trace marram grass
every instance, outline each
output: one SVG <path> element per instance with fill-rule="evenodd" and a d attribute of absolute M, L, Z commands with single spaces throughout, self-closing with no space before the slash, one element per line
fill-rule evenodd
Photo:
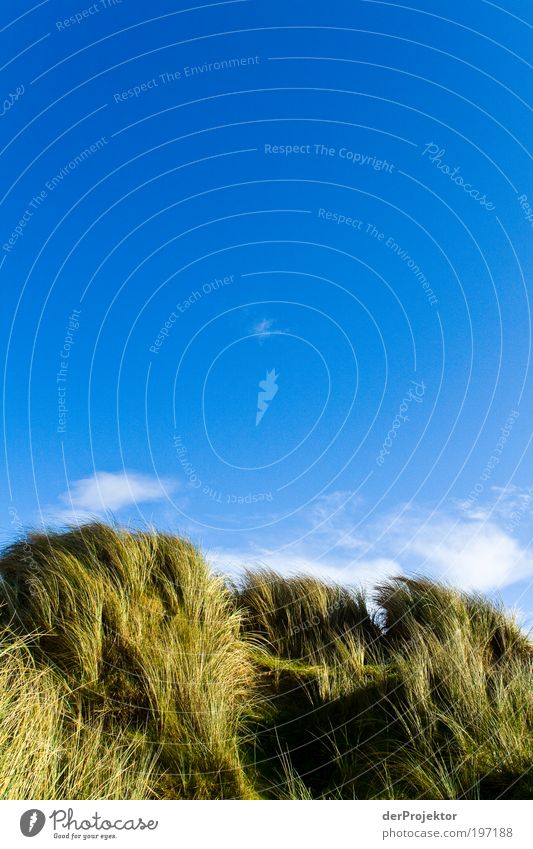
<path fill-rule="evenodd" d="M 141 799 L 151 798 L 238 799 L 378 798 L 383 799 L 527 798 L 533 796 L 532 758 L 531 643 L 509 614 L 480 596 L 467 595 L 426 579 L 394 579 L 377 586 L 372 596 L 305 577 L 287 577 L 265 570 L 246 574 L 237 586 L 212 573 L 200 553 L 187 541 L 160 533 L 132 533 L 97 523 L 66 533 L 32 535 L 6 549 L 0 558 L 0 798 Z"/>

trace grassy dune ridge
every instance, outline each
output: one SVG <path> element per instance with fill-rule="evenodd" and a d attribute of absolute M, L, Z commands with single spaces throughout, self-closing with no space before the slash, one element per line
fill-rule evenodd
<path fill-rule="evenodd" d="M 360 591 L 331 585 L 309 577 L 287 578 L 266 570 L 246 573 L 237 586 L 212 573 L 201 554 L 188 542 L 165 534 L 123 531 L 97 523 L 66 533 L 31 535 L 6 549 L 0 558 L 0 798 L 93 798 L 377 798 L 386 799 L 529 798 L 533 796 L 532 756 L 531 643 L 508 613 L 479 596 L 467 595 L 425 579 L 395 578 L 376 587 L 371 600 Z"/>

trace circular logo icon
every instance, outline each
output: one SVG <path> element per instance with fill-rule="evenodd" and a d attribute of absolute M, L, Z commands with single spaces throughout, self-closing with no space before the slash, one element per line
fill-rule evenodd
<path fill-rule="evenodd" d="M 20 819 L 20 829 L 23 835 L 27 837 L 33 837 L 40 833 L 44 826 L 46 821 L 45 813 L 37 809 L 30 809 L 23 813 Z"/>

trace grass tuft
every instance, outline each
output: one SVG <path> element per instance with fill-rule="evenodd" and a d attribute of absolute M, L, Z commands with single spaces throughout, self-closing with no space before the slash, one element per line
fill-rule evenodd
<path fill-rule="evenodd" d="M 304 576 L 286 577 L 268 570 L 246 573 L 237 587 L 211 572 L 199 551 L 187 541 L 166 534 L 126 531 L 98 523 L 64 533 L 33 534 L 7 548 L 0 557 L 0 797 L 4 799 L 286 798 L 376 798 L 389 799 L 524 798 L 533 796 L 532 761 L 531 643 L 508 612 L 480 596 L 466 594 L 424 578 L 395 578 L 379 585 L 370 599 L 360 590 L 341 587 Z"/>

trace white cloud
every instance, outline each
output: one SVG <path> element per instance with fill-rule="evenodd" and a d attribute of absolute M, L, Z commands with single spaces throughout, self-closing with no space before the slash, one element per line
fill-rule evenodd
<path fill-rule="evenodd" d="M 494 522 L 476 520 L 467 522 L 446 517 L 437 517 L 429 520 L 425 528 L 404 541 L 406 556 L 419 556 L 418 568 L 425 573 L 451 582 L 466 589 L 488 591 L 502 588 L 529 577 L 533 577 L 533 557 L 511 536 Z"/>
<path fill-rule="evenodd" d="M 509 529 L 509 508 L 529 513 L 531 496 L 515 489 L 505 492 L 495 491 L 494 504 L 481 503 L 469 510 L 458 504 L 436 511 L 405 505 L 373 522 L 364 522 L 364 503 L 349 492 L 334 492 L 317 500 L 293 540 L 271 540 L 268 548 L 261 540 L 248 539 L 245 547 L 212 550 L 208 555 L 215 569 L 236 576 L 245 568 L 270 567 L 284 574 L 304 573 L 346 584 L 372 584 L 399 573 L 421 573 L 465 589 L 486 592 L 500 590 L 519 581 L 533 578 L 533 556 Z M 174 482 L 135 472 L 112 472 L 98 471 L 92 476 L 74 481 L 60 497 L 62 508 L 49 516 L 64 523 L 82 522 L 136 505 L 163 501 L 177 487 Z"/>
<path fill-rule="evenodd" d="M 513 484 L 509 484 L 504 487 L 492 486 L 486 492 L 482 490 L 479 496 L 474 490 L 469 498 L 455 503 L 457 508 L 465 514 L 469 519 L 486 520 L 496 520 L 516 525 L 518 520 L 528 521 L 533 514 L 533 485 L 526 489 Z"/>
<path fill-rule="evenodd" d="M 270 568 L 283 574 L 305 574 L 342 584 L 374 584 L 388 577 L 402 573 L 401 565 L 394 557 L 374 552 L 359 528 L 354 532 L 357 510 L 361 507 L 362 499 L 348 491 L 336 491 L 317 498 L 311 509 L 306 512 L 306 521 L 295 539 L 283 545 L 266 547 L 260 543 L 251 542 L 248 548 L 223 550 L 217 549 L 208 553 L 208 559 L 217 570 L 237 577 L 245 569 Z"/>
<path fill-rule="evenodd" d="M 259 340 L 261 342 L 268 337 L 271 333 L 271 329 L 274 324 L 274 319 L 270 319 L 264 318 L 254 324 L 252 328 L 252 332 Z"/>
<path fill-rule="evenodd" d="M 305 573 L 327 578 L 342 583 L 374 583 L 392 575 L 420 573 L 452 584 L 462 589 L 486 592 L 500 590 L 519 581 L 533 578 L 533 556 L 510 531 L 504 520 L 509 514 L 503 508 L 499 492 L 500 507 L 494 510 L 484 504 L 466 512 L 456 504 L 438 511 L 402 504 L 394 512 L 370 522 L 364 520 L 364 506 L 360 498 L 351 498 L 349 492 L 334 492 L 317 500 L 297 539 L 268 548 L 258 546 L 242 551 L 216 551 L 211 560 L 221 570 L 237 574 L 245 567 L 267 566 L 284 573 Z M 513 501 L 522 494 L 513 491 Z"/>
<path fill-rule="evenodd" d="M 502 589 L 519 581 L 533 577 L 533 555 L 512 532 L 513 528 L 509 523 L 510 500 L 500 492 L 496 500 L 492 497 L 474 506 L 457 503 L 435 511 L 409 506 L 407 510 L 400 508 L 394 514 L 382 519 L 374 536 L 385 550 L 394 552 L 406 571 L 420 572 L 451 583 L 464 589 L 485 592 Z M 517 494 L 513 493 L 513 502 Z"/>
<path fill-rule="evenodd" d="M 322 560 L 300 554 L 266 550 L 259 552 L 214 550 L 208 553 L 208 559 L 215 570 L 236 578 L 246 569 L 268 568 L 287 576 L 299 574 L 307 575 L 344 585 L 365 584 L 373 584 L 402 571 L 400 565 L 392 559 L 380 558 L 350 561 L 333 556 L 328 559 Z"/>
<path fill-rule="evenodd" d="M 133 505 L 164 500 L 177 486 L 173 481 L 159 479 L 155 476 L 132 472 L 113 472 L 97 471 L 90 477 L 70 482 L 68 490 L 60 495 L 60 500 L 64 506 L 55 517 L 67 521 L 81 522 L 102 514 L 111 513 Z"/>

